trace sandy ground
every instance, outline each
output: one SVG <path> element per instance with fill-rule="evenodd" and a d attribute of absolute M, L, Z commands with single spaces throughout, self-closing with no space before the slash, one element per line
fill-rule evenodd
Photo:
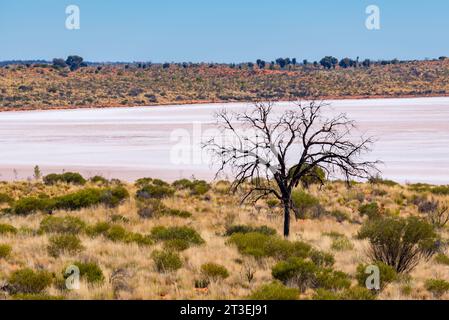
<path fill-rule="evenodd" d="M 24 179 L 32 176 L 33 167 L 38 164 L 43 172 L 79 171 L 87 176 L 100 174 L 108 178 L 118 178 L 130 181 L 143 176 L 149 176 L 172 180 L 183 177 L 214 178 L 214 171 L 206 157 L 200 155 L 200 143 L 214 134 L 213 113 L 223 108 L 242 110 L 248 108 L 250 104 L 236 103 L 232 104 L 212 104 L 154 107 L 63 110 L 14 112 L 0 112 L 0 180 Z M 380 159 L 385 163 L 380 166 L 384 177 L 403 182 L 423 182 L 449 184 L 449 98 L 415 98 L 417 99 L 338 100 L 330 101 L 334 112 L 345 112 L 351 118 L 357 121 L 361 133 L 377 137 L 377 142 L 369 159 Z M 288 103 L 280 103 L 275 109 L 281 112 L 292 106 Z"/>

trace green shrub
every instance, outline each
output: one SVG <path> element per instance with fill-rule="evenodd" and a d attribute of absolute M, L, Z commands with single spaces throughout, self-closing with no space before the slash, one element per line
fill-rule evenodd
<path fill-rule="evenodd" d="M 299 291 L 294 288 L 289 288 L 277 282 L 272 283 L 263 285 L 257 289 L 250 295 L 249 300 L 269 300 L 273 301 L 284 300 L 299 300 Z"/>
<path fill-rule="evenodd" d="M 118 206 L 125 200 L 129 198 L 129 193 L 125 187 L 121 186 L 117 186 L 115 187 L 103 190 L 102 193 L 100 202 L 108 207 L 113 208 Z"/>
<path fill-rule="evenodd" d="M 441 254 L 436 255 L 434 260 L 436 260 L 434 261 L 439 264 L 448 265 L 449 267 L 449 257 L 447 255 L 443 254 L 439 253 Z"/>
<path fill-rule="evenodd" d="M 96 263 L 90 262 L 81 262 L 77 261 L 79 262 L 74 262 L 73 265 L 77 266 L 79 269 L 80 273 L 80 277 L 85 279 L 88 283 L 92 284 L 103 283 L 105 279 L 103 273 L 101 269 Z M 64 279 L 65 277 L 66 279 L 69 275 L 64 274 L 66 269 L 63 272 Z"/>
<path fill-rule="evenodd" d="M 388 283 L 395 281 L 398 277 L 396 270 L 392 267 L 382 262 L 377 262 L 372 264 L 379 268 L 380 284 L 380 290 L 384 289 Z M 356 277 L 358 284 L 362 287 L 366 287 L 366 280 L 371 275 L 366 273 L 367 267 L 370 265 L 360 264 L 357 267 Z"/>
<path fill-rule="evenodd" d="M 67 172 L 66 173 L 60 174 L 50 174 L 44 177 L 43 179 L 45 184 L 48 185 L 54 185 L 60 182 L 69 183 L 67 184 L 83 185 L 87 182 L 86 181 L 79 173 Z"/>
<path fill-rule="evenodd" d="M 315 292 L 313 296 L 312 295 L 312 300 L 324 301 L 328 301 L 328 300 L 332 301 L 336 300 L 340 300 L 340 298 L 339 294 L 332 291 L 320 288 L 318 288 Z"/>
<path fill-rule="evenodd" d="M 369 220 L 370 219 L 376 219 L 381 217 L 381 215 L 378 204 L 375 202 L 373 202 L 369 204 L 361 205 L 359 208 L 359 212 L 360 216 L 367 216 Z"/>
<path fill-rule="evenodd" d="M 206 263 L 201 266 L 201 270 L 204 276 L 214 279 L 225 279 L 229 277 L 229 273 L 227 269 L 223 266 L 218 264 L 212 263 Z"/>
<path fill-rule="evenodd" d="M 86 227 L 86 232 L 89 236 L 93 237 L 101 235 L 106 235 L 107 231 L 111 228 L 111 225 L 107 222 L 99 222 L 95 224 L 96 225 Z"/>
<path fill-rule="evenodd" d="M 101 184 L 105 185 L 109 183 L 109 181 L 105 178 L 101 176 L 97 175 L 97 176 L 92 177 L 88 180 L 91 182 L 97 184 Z"/>
<path fill-rule="evenodd" d="M 236 233 L 240 233 L 244 234 L 251 233 L 259 233 L 270 236 L 272 235 L 276 235 L 276 230 L 267 226 L 263 226 L 255 227 L 244 225 L 233 225 L 228 227 L 227 226 L 225 234 L 226 236 L 230 236 Z"/>
<path fill-rule="evenodd" d="M 196 245 L 200 245 L 204 243 L 204 241 L 198 233 L 194 229 L 187 227 L 168 227 L 158 226 L 160 227 L 155 227 L 151 230 L 151 234 L 152 238 L 158 241 L 178 240 L 182 240 L 186 241 L 191 244 Z"/>
<path fill-rule="evenodd" d="M 65 217 L 63 218 L 61 217 L 50 216 L 43 219 L 40 224 L 39 232 L 46 233 L 61 233 L 78 234 L 84 230 L 86 226 L 85 222 L 80 219 L 76 217 Z"/>
<path fill-rule="evenodd" d="M 14 199 L 8 195 L 3 193 L 0 193 L 0 205 L 3 204 L 12 204 L 14 201 Z"/>
<path fill-rule="evenodd" d="M 449 284 L 446 280 L 440 279 L 430 279 L 425 282 L 425 288 L 430 292 L 437 298 L 439 298 L 449 291 Z"/>
<path fill-rule="evenodd" d="M 397 186 L 398 184 L 397 182 L 390 180 L 381 178 L 380 176 L 374 176 L 376 177 L 372 177 L 369 179 L 369 183 L 374 184 L 379 184 L 391 187 Z"/>
<path fill-rule="evenodd" d="M 341 300 L 375 300 L 376 296 L 369 290 L 363 287 L 356 286 L 343 291 L 343 292 L 339 294 L 340 301 Z"/>
<path fill-rule="evenodd" d="M 324 269 L 317 270 L 316 277 L 316 281 L 314 287 L 320 288 L 333 291 L 336 291 L 344 289 L 348 289 L 351 285 L 351 281 L 349 277 L 346 273 L 340 271 L 336 271 L 329 268 Z"/>
<path fill-rule="evenodd" d="M 154 180 L 151 178 L 141 178 L 135 181 L 135 186 L 139 188 L 141 188 L 147 185 L 152 184 L 150 183 Z"/>
<path fill-rule="evenodd" d="M 139 189 L 136 194 L 136 198 L 140 200 L 149 199 L 161 199 L 173 196 L 174 195 L 174 191 L 171 187 L 162 185 L 146 185 Z"/>
<path fill-rule="evenodd" d="M 320 267 L 330 267 L 334 265 L 335 261 L 335 259 L 333 255 L 329 253 L 323 252 L 315 249 L 311 249 L 313 250 L 310 250 L 309 255 L 310 258 L 315 264 L 316 265 Z"/>
<path fill-rule="evenodd" d="M 65 210 L 72 210 L 72 211 L 97 205 L 101 202 L 102 193 L 100 189 L 89 188 L 82 190 L 69 194 L 58 197 L 55 198 L 55 208 Z"/>
<path fill-rule="evenodd" d="M 237 246 L 238 249 L 242 254 L 254 256 L 255 258 L 272 257 L 279 260 L 283 260 L 292 257 L 306 258 L 312 250 L 311 246 L 303 242 L 293 242 L 273 236 L 269 236 L 255 232 L 243 234 L 241 233 L 236 233 L 231 236 L 228 242 Z"/>
<path fill-rule="evenodd" d="M 277 199 L 270 199 L 266 200 L 266 203 L 268 207 L 272 209 L 280 205 L 280 201 Z"/>
<path fill-rule="evenodd" d="M 106 222 L 100 222 L 92 226 L 91 226 L 86 229 L 86 233 L 92 237 L 101 235 L 110 240 L 116 242 L 135 243 L 139 245 L 145 246 L 153 244 L 153 239 L 149 236 L 145 236 L 138 233 L 129 232 L 126 229 L 119 225 L 112 225 Z"/>
<path fill-rule="evenodd" d="M 47 212 L 51 211 L 54 206 L 54 202 L 48 198 L 26 197 L 18 200 L 13 204 L 12 209 L 13 213 L 20 215 L 28 215 L 37 212 L 42 211 Z"/>
<path fill-rule="evenodd" d="M 302 291 L 312 286 L 316 282 L 316 278 L 317 266 L 313 262 L 305 260 L 298 258 L 289 258 L 288 260 L 277 263 L 272 269 L 272 274 L 273 278 L 279 280 L 285 284 L 292 284 L 298 287 Z"/>
<path fill-rule="evenodd" d="M 11 253 L 12 249 L 13 248 L 9 245 L 5 244 L 0 244 L 0 259 L 4 259 L 9 257 Z"/>
<path fill-rule="evenodd" d="M 138 208 L 138 215 L 143 218 L 154 218 L 164 216 L 171 216 L 183 218 L 188 218 L 192 216 L 190 212 L 182 210 L 168 208 L 158 199 L 142 199 L 137 202 Z"/>
<path fill-rule="evenodd" d="M 449 195 L 449 185 L 447 186 L 437 186 L 431 189 L 431 193 L 438 195 Z"/>
<path fill-rule="evenodd" d="M 354 247 L 354 246 L 350 240 L 346 237 L 344 236 L 334 239 L 333 240 L 331 246 L 332 250 L 339 251 L 348 251 L 353 249 Z"/>
<path fill-rule="evenodd" d="M 302 190 L 296 190 L 292 192 L 292 201 L 296 209 L 298 210 L 299 214 L 298 218 L 314 217 L 318 217 L 324 212 L 322 208 L 318 199 L 310 194 Z"/>
<path fill-rule="evenodd" d="M 0 235 L 7 234 L 17 234 L 18 231 L 17 230 L 14 226 L 7 224 L 0 224 Z"/>
<path fill-rule="evenodd" d="M 41 293 L 48 287 L 52 284 L 53 277 L 49 272 L 45 271 L 34 271 L 28 268 L 24 268 L 16 271 L 11 274 L 8 281 L 10 286 L 13 288 L 13 293 L 32 294 L 37 294 Z"/>
<path fill-rule="evenodd" d="M 206 181 L 202 180 L 195 180 L 191 181 L 187 179 L 176 180 L 172 185 L 173 187 L 179 190 L 190 190 L 191 195 L 203 195 L 207 193 L 211 188 L 211 187 Z"/>
<path fill-rule="evenodd" d="M 77 236 L 70 234 L 66 234 L 60 235 L 50 237 L 49 242 L 49 246 L 48 244 L 47 250 L 50 256 L 54 257 L 58 257 L 60 255 L 64 253 L 71 254 L 75 254 L 83 250 L 84 248 L 81 243 L 81 240 Z"/>
<path fill-rule="evenodd" d="M 168 240 L 164 242 L 164 248 L 168 250 L 175 251 L 182 251 L 187 250 L 190 246 L 190 242 L 183 239 L 171 239 L 173 240 Z"/>
<path fill-rule="evenodd" d="M 176 271 L 182 267 L 182 262 L 180 257 L 177 253 L 170 251 L 159 251 L 157 250 L 152 253 L 152 258 L 156 266 L 157 271 L 160 272 Z"/>
<path fill-rule="evenodd" d="M 429 259 L 436 253 L 440 240 L 439 236 L 435 233 L 434 227 L 425 221 L 414 217 L 405 218 L 387 217 L 386 218 L 371 220 L 364 224 L 359 232 L 358 237 L 362 239 L 368 239 L 370 242 L 370 256 L 373 261 L 379 261 L 395 268 L 398 273 L 409 272 L 423 259 Z"/>

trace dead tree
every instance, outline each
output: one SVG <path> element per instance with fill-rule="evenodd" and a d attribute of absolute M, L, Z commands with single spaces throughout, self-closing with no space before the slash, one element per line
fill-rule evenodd
<path fill-rule="evenodd" d="M 249 111 L 238 113 L 222 110 L 216 114 L 217 126 L 222 134 L 202 144 L 213 154 L 213 162 L 220 165 L 217 174 L 229 171 L 234 175 L 235 179 L 232 186 L 234 191 L 242 187 L 246 190 L 241 202 L 251 199 L 255 202 L 265 197 L 273 196 L 280 200 L 284 208 L 284 236 L 288 238 L 290 230 L 290 212 L 295 209 L 291 199 L 292 192 L 303 179 L 311 177 L 323 184 L 323 177 L 318 174 L 317 168 L 324 170 L 327 176 L 335 175 L 343 178 L 348 182 L 354 178 L 370 178 L 377 162 L 362 161 L 359 156 L 371 150 L 372 138 L 354 138 L 351 134 L 356 125 L 343 114 L 327 119 L 322 113 L 322 109 L 329 106 L 321 102 L 312 102 L 305 104 L 297 101 L 293 108 L 278 115 L 274 114 L 274 103 L 256 103 Z"/>

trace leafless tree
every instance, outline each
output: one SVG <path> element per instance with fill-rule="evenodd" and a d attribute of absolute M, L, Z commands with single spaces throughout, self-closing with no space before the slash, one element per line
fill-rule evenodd
<path fill-rule="evenodd" d="M 319 182 L 325 183 L 317 168 L 323 169 L 327 176 L 341 176 L 348 182 L 353 178 L 369 178 L 377 162 L 364 161 L 359 159 L 362 154 L 370 151 L 371 138 L 360 138 L 354 139 L 351 133 L 355 127 L 355 123 L 347 118 L 344 113 L 332 118 L 325 117 L 322 113 L 323 108 L 330 106 L 324 103 L 314 101 L 306 104 L 297 101 L 292 108 L 277 116 L 273 110 L 274 104 L 265 102 L 255 103 L 254 108 L 241 113 L 230 112 L 225 109 L 216 114 L 217 126 L 222 134 L 206 142 L 202 145 L 212 153 L 214 163 L 218 162 L 220 166 L 216 176 L 230 169 L 235 178 L 232 187 L 235 192 L 241 187 L 245 192 L 242 201 L 251 200 L 255 202 L 265 197 L 273 196 L 280 200 L 284 208 L 284 236 L 289 237 L 291 210 L 295 210 L 292 200 L 292 191 L 306 178 L 313 178 Z"/>

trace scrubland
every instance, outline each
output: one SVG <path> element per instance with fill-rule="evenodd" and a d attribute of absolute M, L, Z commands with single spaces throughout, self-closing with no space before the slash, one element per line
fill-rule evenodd
<path fill-rule="evenodd" d="M 449 74 L 449 59 L 431 61 L 412 61 L 386 65 L 378 64 L 369 67 L 325 69 L 319 66 L 309 65 L 291 65 L 287 68 L 262 69 L 245 65 L 195 64 L 144 65 L 139 67 L 135 65 L 108 65 L 84 67 L 72 72 L 67 69 L 55 68 L 50 65 L 11 65 L 0 69 L 0 110 L 17 110 L 63 108 L 130 106 L 223 102 L 248 102 L 258 100 L 287 100 L 310 97 L 333 98 L 364 98 L 423 96 L 446 96 L 449 92 L 449 85 L 447 81 Z"/>
<path fill-rule="evenodd" d="M 314 185 L 306 190 L 299 188 L 294 192 L 294 201 L 301 215 L 293 222 L 289 240 L 282 239 L 282 208 L 276 199 L 261 200 L 255 204 L 240 204 L 240 193 L 230 193 L 230 182 L 220 181 L 212 183 L 182 180 L 170 185 L 159 180 L 142 179 L 133 184 L 105 180 L 99 177 L 86 181 L 76 175 L 63 177 L 52 176 L 34 181 L 0 183 L 0 298 L 7 299 L 344 299 L 449 299 L 449 258 L 446 250 L 449 234 L 445 220 L 448 213 L 444 210 L 449 204 L 449 187 L 435 187 L 427 185 L 402 185 L 378 179 L 369 183 L 352 183 L 350 187 L 340 181 L 328 182 L 323 186 Z M 416 234 L 434 242 L 424 244 L 432 247 L 432 253 L 421 259 L 411 271 L 397 272 L 393 267 L 380 264 L 382 289 L 370 291 L 364 287 L 364 265 L 372 264 L 370 240 L 360 236 L 361 230 L 372 221 L 389 221 L 383 219 L 404 219 L 416 216 L 422 224 L 416 224 Z M 64 274 L 69 265 L 78 266 L 81 274 L 79 290 L 67 290 Z"/>

